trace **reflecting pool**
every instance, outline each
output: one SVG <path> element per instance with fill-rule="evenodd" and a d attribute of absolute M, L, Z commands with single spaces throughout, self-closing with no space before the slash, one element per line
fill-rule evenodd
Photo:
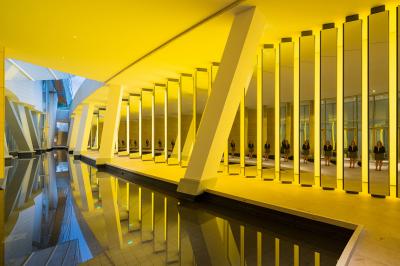
<path fill-rule="evenodd" d="M 101 171 L 70 156 L 63 150 L 38 156 L 34 159 L 12 161 L 3 184 L 6 190 L 6 235 L 5 248 L 7 265 L 22 265 L 25 261 L 29 265 L 44 265 L 50 260 L 54 262 L 54 254 L 58 254 L 58 264 L 74 265 L 82 262 L 91 265 L 265 265 L 319 265 L 335 265 L 352 233 L 348 230 L 271 211 L 262 212 L 244 208 L 238 204 L 231 204 L 232 207 L 223 207 L 222 200 L 208 194 L 194 202 L 180 201 L 172 191 L 163 191 L 151 185 L 144 186 L 139 182 L 133 183 L 106 172 Z"/>

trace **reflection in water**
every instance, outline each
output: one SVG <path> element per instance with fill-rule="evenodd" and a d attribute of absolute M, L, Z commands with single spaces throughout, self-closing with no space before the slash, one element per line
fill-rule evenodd
<path fill-rule="evenodd" d="M 264 265 L 292 265 L 298 261 L 301 265 L 313 265 L 316 253 L 322 265 L 335 265 L 349 237 L 349 231 L 341 232 L 327 233 L 317 228 L 301 229 L 290 226 L 289 220 L 272 218 L 262 213 L 253 218 L 240 213 L 217 207 L 213 204 L 182 202 L 170 195 L 117 178 L 105 172 L 101 172 L 79 161 L 74 161 L 72 157 L 68 158 L 69 172 L 56 173 L 58 162 L 65 162 L 65 151 L 41 156 L 31 160 L 15 160 L 4 183 L 6 188 L 7 224 L 6 255 L 7 265 L 20 265 L 34 250 L 36 254 L 44 254 L 36 250 L 58 245 L 62 246 L 72 240 L 78 240 L 78 256 L 80 263 L 85 261 L 99 265 L 105 263 L 121 265 L 137 265 L 147 263 L 158 265 L 255 265 L 260 262 Z M 51 192 L 56 195 L 57 202 L 51 207 Z M 19 171 L 26 174 L 21 177 L 13 173 Z M 68 257 L 67 247 L 62 256 Z M 44 265 L 50 253 L 45 256 Z M 69 265 L 76 263 L 71 261 Z"/>
<path fill-rule="evenodd" d="M 279 223 L 270 219 L 263 219 L 262 215 L 255 218 L 248 217 L 245 219 L 237 213 L 227 211 L 209 204 L 181 202 L 172 196 L 155 191 L 137 184 L 129 183 L 104 172 L 98 172 L 95 168 L 89 167 L 94 178 L 90 179 L 92 190 L 101 192 L 92 196 L 96 206 L 93 212 L 86 212 L 81 209 L 88 225 L 104 250 L 93 259 L 92 263 L 98 263 L 105 260 L 111 263 L 118 263 L 129 265 L 148 263 L 156 265 L 238 265 L 242 262 L 248 265 L 255 265 L 261 260 L 264 265 L 272 264 L 291 265 L 297 260 L 302 264 L 314 264 L 315 252 L 319 253 L 321 265 L 335 265 L 338 258 L 347 240 L 347 236 L 335 237 L 320 234 L 305 230 L 294 229 L 285 225 L 283 221 Z M 294 249 L 298 249 L 298 256 L 294 253 Z"/>
<path fill-rule="evenodd" d="M 5 191 L 5 265 L 20 265 L 24 263 L 28 265 L 44 265 L 48 262 L 53 264 L 58 257 L 53 255 L 52 260 L 49 255 L 53 253 L 62 256 L 67 261 L 66 265 L 74 265 L 82 259 L 86 260 L 91 258 L 90 251 L 81 232 L 75 212 L 72 198 L 70 192 L 70 185 L 66 152 L 59 151 L 36 156 L 31 159 L 13 159 L 10 165 L 6 167 L 5 179 L 0 180 Z M 72 240 L 78 240 L 78 247 L 71 245 Z M 64 242 L 67 245 L 59 245 Z"/>

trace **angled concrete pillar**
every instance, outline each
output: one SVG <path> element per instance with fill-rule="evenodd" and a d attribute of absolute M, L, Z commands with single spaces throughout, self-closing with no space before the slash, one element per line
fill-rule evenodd
<path fill-rule="evenodd" d="M 80 113 L 76 113 L 74 116 L 74 122 L 71 129 L 70 128 L 71 132 L 70 142 L 68 146 L 69 151 L 73 151 L 75 148 L 77 141 L 77 137 L 79 129 L 80 122 L 81 116 L 81 114 Z"/>
<path fill-rule="evenodd" d="M 83 105 L 82 110 L 81 117 L 77 134 L 77 140 L 76 145 L 74 151 L 74 155 L 79 155 L 84 152 L 87 151 L 87 144 L 88 144 L 91 127 L 93 114 L 93 107 L 95 107 L 91 104 L 87 104 Z"/>
<path fill-rule="evenodd" d="M 117 139 L 118 135 L 118 131 L 120 119 L 121 103 L 122 99 L 123 87 L 121 86 L 110 86 L 109 91 L 106 111 L 104 121 L 101 139 L 101 144 L 99 152 L 99 156 L 96 160 L 96 164 L 104 164 L 109 161 L 114 157 L 114 145 Z"/>
<path fill-rule="evenodd" d="M 208 122 L 200 124 L 196 140 L 185 176 L 181 179 L 178 187 L 178 191 L 188 194 L 195 195 L 201 194 L 206 187 L 208 182 L 215 178 L 219 166 L 222 153 L 226 150 L 226 143 L 236 114 L 231 110 L 237 110 L 243 93 L 243 88 L 247 89 L 253 72 L 257 54 L 257 48 L 264 31 L 265 19 L 258 9 L 252 7 L 236 15 L 228 38 L 214 85 L 204 111 L 202 120 Z"/>
<path fill-rule="evenodd" d="M 19 114 L 18 110 L 12 102 L 6 97 L 5 102 L 7 123 L 10 129 L 15 140 L 18 148 L 18 152 L 33 152 L 33 148 L 29 133 L 29 129 L 26 121 L 25 113 L 23 111 L 24 123 L 22 123 Z M 22 125 L 26 123 L 26 127 Z"/>
<path fill-rule="evenodd" d="M 36 150 L 40 149 L 40 144 L 39 137 L 36 126 L 35 127 L 34 115 L 32 112 L 31 108 L 28 106 L 24 106 L 24 109 L 27 122 L 33 147 Z"/>

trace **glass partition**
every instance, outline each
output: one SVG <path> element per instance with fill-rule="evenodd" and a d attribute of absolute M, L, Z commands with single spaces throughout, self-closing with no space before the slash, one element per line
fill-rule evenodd
<path fill-rule="evenodd" d="M 320 53 L 321 59 L 321 65 L 320 96 L 321 100 L 320 111 L 320 123 L 321 127 L 320 138 L 320 152 L 321 156 L 320 169 L 321 187 L 328 189 L 333 189 L 337 187 L 336 174 L 336 151 L 336 138 L 337 134 L 336 113 L 337 98 L 336 94 L 337 90 L 337 30 L 332 23 L 332 27 L 321 30 L 321 49 Z"/>
<path fill-rule="evenodd" d="M 314 116 L 315 68 L 315 38 L 310 31 L 302 32 L 302 37 L 300 37 L 299 80 L 300 80 L 299 87 L 299 102 L 300 100 L 299 109 L 299 152 L 300 184 L 305 186 L 314 185 L 314 150 L 315 146 L 314 129 L 315 125 L 314 120 Z"/>
<path fill-rule="evenodd" d="M 263 159 L 262 176 L 264 180 L 273 180 L 275 177 L 275 71 L 276 51 L 272 44 L 262 50 L 263 67 L 262 76 L 263 83 L 262 92 L 263 97 L 262 102 L 263 108 L 262 131 Z"/>
<path fill-rule="evenodd" d="M 280 180 L 285 183 L 288 182 L 293 182 L 294 178 L 293 159 L 293 144 L 294 134 L 293 130 L 294 126 L 293 117 L 294 89 L 294 44 L 291 38 L 284 38 L 280 44 L 279 74 L 280 94 L 280 144 Z"/>
<path fill-rule="evenodd" d="M 344 24 L 343 49 L 343 95 L 344 99 L 343 106 L 343 135 L 344 155 L 343 189 L 348 192 L 353 192 L 357 193 L 362 191 L 362 171 L 361 166 L 362 144 L 362 139 L 361 116 L 362 112 L 361 105 L 362 83 L 362 21 L 357 19 L 353 21 L 348 21 Z"/>
<path fill-rule="evenodd" d="M 142 160 L 153 160 L 153 147 L 152 122 L 152 118 L 153 96 L 153 89 L 142 89 L 141 96 L 141 138 L 142 156 Z"/>
<path fill-rule="evenodd" d="M 167 84 L 167 96 L 168 94 L 167 102 L 168 110 L 167 114 L 168 118 L 167 124 L 168 128 L 167 132 L 168 148 L 168 155 L 169 153 L 168 164 L 172 165 L 179 164 L 180 145 L 180 141 L 179 112 L 178 107 L 179 103 L 178 100 L 180 88 L 179 87 L 179 79 L 168 79 Z"/>
<path fill-rule="evenodd" d="M 130 152 L 130 158 L 140 158 L 141 156 L 141 151 L 139 148 L 139 125 L 140 103 L 140 99 L 141 95 L 139 94 L 131 94 L 129 97 L 129 110 L 130 116 L 129 114 L 130 119 L 129 126 L 130 130 L 129 130 Z"/>
<path fill-rule="evenodd" d="M 121 103 L 120 121 L 118 133 L 118 155 L 121 156 L 128 155 L 129 153 L 129 100 L 127 99 L 123 99 Z"/>
<path fill-rule="evenodd" d="M 245 162 L 245 177 L 257 177 L 257 79 L 256 75 L 253 75 L 248 88 L 245 98 L 245 144 L 245 153 L 246 157 Z"/>
<path fill-rule="evenodd" d="M 195 136 L 195 127 L 193 117 L 193 105 L 194 85 L 193 78 L 191 74 L 182 74 L 180 82 L 181 82 L 181 144 L 182 142 L 181 149 L 182 154 L 181 165 L 183 167 L 187 167 L 188 163 L 191 153 L 194 142 Z"/>
<path fill-rule="evenodd" d="M 155 150 L 155 162 L 158 163 L 166 162 L 167 158 L 167 145 L 165 132 L 166 122 L 166 84 L 155 84 L 154 93 L 154 105 L 155 103 L 154 110 L 154 133 L 155 135 L 154 140 L 156 141 Z"/>
<path fill-rule="evenodd" d="M 368 71 L 369 102 L 368 111 L 368 122 L 369 130 L 368 134 L 369 174 L 369 193 L 378 196 L 388 196 L 390 192 L 389 163 L 389 152 L 390 148 L 389 137 L 389 11 L 383 11 L 369 16 L 368 23 L 369 46 L 368 53 L 368 60 L 369 64 Z"/>

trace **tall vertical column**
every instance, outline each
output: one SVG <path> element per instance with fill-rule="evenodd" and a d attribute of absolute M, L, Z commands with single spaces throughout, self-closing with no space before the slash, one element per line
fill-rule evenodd
<path fill-rule="evenodd" d="M 75 116 L 76 115 L 72 114 L 70 116 L 70 121 L 68 134 L 67 143 L 67 147 L 71 146 L 70 145 L 72 133 L 74 125 L 74 120 L 75 122 L 74 118 Z"/>
<path fill-rule="evenodd" d="M 280 63 L 280 45 L 275 45 L 276 49 L 275 60 L 275 76 L 274 83 L 275 81 L 274 91 L 275 89 L 274 96 L 275 94 L 274 103 L 275 108 L 274 115 L 274 130 L 275 152 L 274 150 L 275 158 L 274 160 L 275 164 L 275 178 L 279 180 L 280 170 L 280 134 L 280 67 L 279 69 Z"/>
<path fill-rule="evenodd" d="M 93 110 L 93 105 L 91 104 L 84 104 L 82 108 L 82 112 L 77 135 L 77 140 L 76 145 L 74 151 L 74 155 L 79 155 L 83 152 L 87 151 L 89 136 L 92 124 Z"/>
<path fill-rule="evenodd" d="M 397 174 L 397 153 L 398 155 L 397 147 L 398 149 L 397 140 L 397 112 L 398 108 L 397 104 L 398 100 L 397 82 L 397 75 L 398 71 L 397 66 L 398 59 L 397 58 L 397 15 L 396 5 L 388 5 L 389 11 L 390 12 L 389 19 L 389 108 L 389 143 L 392 143 L 396 145 L 391 145 L 389 153 L 389 166 L 390 186 L 396 186 Z"/>
<path fill-rule="evenodd" d="M 256 161 L 257 159 L 257 177 L 262 177 L 262 171 L 263 149 L 263 138 L 262 140 L 263 132 L 263 47 L 258 51 L 257 70 L 257 97 L 256 101 L 257 123 L 256 122 L 257 127 L 256 136 L 257 134 L 256 152 L 257 156 Z"/>
<path fill-rule="evenodd" d="M 79 129 L 80 122 L 81 116 L 81 114 L 79 113 L 75 113 L 74 118 L 74 122 L 72 126 L 71 132 L 71 136 L 69 145 L 68 147 L 69 151 L 73 151 L 75 148 L 77 141 L 77 137 Z"/>
<path fill-rule="evenodd" d="M 52 148 L 54 142 L 56 127 L 57 106 L 58 102 L 57 93 L 53 92 L 49 92 L 49 98 L 47 112 L 48 133 L 47 140 L 47 145 L 49 145 L 45 148 Z"/>
<path fill-rule="evenodd" d="M 321 45 L 320 34 L 316 34 L 314 43 L 315 47 L 314 52 L 315 50 L 314 85 L 315 92 L 314 95 L 314 157 L 319 159 L 314 160 L 314 176 L 320 177 L 320 164 L 321 160 L 319 158 L 321 158 L 320 152 L 321 150 L 320 145 L 321 147 L 320 141 L 321 133 L 320 129 L 321 121 L 321 113 L 320 109 L 321 103 L 320 78 L 321 68 L 321 53 L 320 49 Z"/>
<path fill-rule="evenodd" d="M 300 166 L 299 161 L 300 163 L 299 156 L 300 152 L 299 137 L 300 139 L 299 132 L 299 121 L 300 115 L 299 117 L 300 107 L 300 99 L 299 95 L 300 91 L 300 37 L 296 37 L 294 43 L 294 62 L 293 66 L 294 68 L 293 87 L 294 91 L 293 92 L 293 111 L 291 116 L 293 128 L 292 129 L 293 131 L 289 133 L 288 139 L 293 138 L 293 144 L 291 148 L 293 149 L 293 167 L 294 179 L 293 179 L 295 183 L 299 183 Z"/>
<path fill-rule="evenodd" d="M 246 128 L 247 128 L 246 124 L 245 103 L 245 95 L 246 89 L 242 88 L 242 92 L 240 104 L 240 112 L 239 110 L 240 116 L 240 148 L 239 146 L 240 152 L 240 175 L 244 175 L 245 173 L 245 147 L 247 147 L 247 139 Z"/>
<path fill-rule="evenodd" d="M 226 148 L 226 143 L 236 115 L 232 110 L 237 110 L 243 93 L 243 88 L 247 89 L 254 69 L 254 60 L 257 54 L 257 47 L 264 31 L 265 19 L 258 9 L 251 7 L 246 10 L 236 15 L 227 41 L 215 82 L 203 114 L 203 119 L 208 123 L 201 123 L 199 127 L 189 164 L 185 176 L 181 179 L 178 187 L 178 191 L 188 194 L 197 195 L 203 192 L 207 185 L 216 175 L 220 162 L 221 156 Z"/>
<path fill-rule="evenodd" d="M 113 158 L 114 154 L 114 144 L 117 139 L 120 119 L 121 103 L 122 99 L 123 87 L 120 85 L 116 86 L 110 86 L 108 96 L 107 107 L 103 127 L 100 150 L 99 153 L 100 153 L 99 158 L 95 159 L 97 164 L 103 164 L 109 161 Z"/>
<path fill-rule="evenodd" d="M 4 48 L 0 46 L 0 178 L 4 178 L 5 171 L 4 167 L 5 163 L 5 134 L 2 132 L 5 132 L 5 73 L 5 69 L 4 65 L 5 59 Z M 4 265 L 4 236 L 5 238 L 4 229 L 4 210 L 5 206 L 4 195 L 4 191 L 2 187 L 0 187 L 0 236 L 0 266 Z"/>
<path fill-rule="evenodd" d="M 344 144 L 343 125 L 344 121 L 343 120 L 343 102 L 344 104 L 343 95 L 344 95 L 343 90 L 343 27 L 338 27 L 337 50 L 337 108 L 336 112 L 337 126 L 337 136 L 336 149 L 337 153 L 336 154 L 337 158 L 336 161 L 337 165 L 336 170 L 337 180 L 343 180 L 343 156 Z M 343 25 L 343 22 L 339 24 L 339 25 Z"/>

